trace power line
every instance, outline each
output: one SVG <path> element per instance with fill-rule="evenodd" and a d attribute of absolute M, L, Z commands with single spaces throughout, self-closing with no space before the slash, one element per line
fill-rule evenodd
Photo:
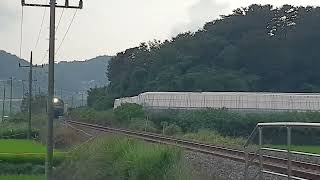
<path fill-rule="evenodd" d="M 76 9 L 74 14 L 68 27 L 66 33 L 65 33 L 63 38 L 61 42 L 60 43 L 60 44 L 57 49 L 55 53 L 56 55 L 58 53 L 67 35 L 72 25 L 78 10 L 79 9 Z"/>
<path fill-rule="evenodd" d="M 43 13 L 42 20 L 40 27 L 40 28 L 37 39 L 34 49 L 36 49 L 38 45 L 40 38 L 41 33 L 43 28 L 44 21 L 46 13 L 46 8 L 45 8 Z"/>
<path fill-rule="evenodd" d="M 59 19 L 58 23 L 56 27 L 56 31 L 59 29 L 60 23 L 64 13 L 65 7 L 64 9 L 63 7 L 62 12 Z"/>
<path fill-rule="evenodd" d="M 23 28 L 24 14 L 24 8 L 22 5 L 21 12 L 21 17 L 20 32 L 20 46 L 19 57 L 22 58 L 21 55 L 22 57 L 22 50 L 23 36 Z"/>
<path fill-rule="evenodd" d="M 60 15 L 58 23 L 56 27 L 55 31 L 59 31 L 57 30 L 59 29 L 62 18 L 63 17 L 65 8 L 64 9 L 63 7 L 62 12 Z M 46 58 L 48 55 L 48 50 L 45 50 L 47 51 L 43 54 L 45 55 L 43 56 L 40 64 L 43 64 L 45 62 Z"/>

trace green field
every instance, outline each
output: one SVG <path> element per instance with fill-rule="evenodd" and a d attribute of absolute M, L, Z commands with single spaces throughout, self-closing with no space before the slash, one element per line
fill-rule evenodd
<path fill-rule="evenodd" d="M 0 176 L 0 180 L 44 180 L 44 176 L 26 176 L 22 175 L 20 176 L 16 175 L 18 176 Z"/>
<path fill-rule="evenodd" d="M 23 140 L 0 140 L 0 161 L 1 161 L 9 163 L 26 163 L 39 164 L 43 164 L 45 160 L 46 156 L 46 146 L 39 143 L 35 141 Z M 54 154 L 54 163 L 58 163 L 62 162 L 66 155 L 66 153 L 57 151 L 55 151 Z"/>
<path fill-rule="evenodd" d="M 45 153 L 46 151 L 46 147 L 43 145 L 35 141 L 21 140 L 0 140 L 0 153 L 13 153 L 17 154 L 26 153 Z"/>

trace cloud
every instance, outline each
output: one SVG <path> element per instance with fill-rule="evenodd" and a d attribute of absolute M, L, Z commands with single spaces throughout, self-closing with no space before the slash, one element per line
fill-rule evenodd
<path fill-rule="evenodd" d="M 7 1 L 0 1 L 0 29 L 3 29 L 7 27 L 11 24 L 10 21 L 13 21 L 11 20 L 15 19 L 15 13 L 13 9 L 12 9 Z"/>
<path fill-rule="evenodd" d="M 188 31 L 195 31 L 202 28 L 205 23 L 208 22 L 212 21 L 220 17 L 220 15 L 227 13 L 230 9 L 230 4 L 224 1 L 225 2 L 220 2 L 217 0 L 199 0 L 198 2 L 189 7 L 188 12 L 189 19 L 187 23 L 182 23 L 173 28 L 173 34 L 175 35 L 181 32 Z"/>

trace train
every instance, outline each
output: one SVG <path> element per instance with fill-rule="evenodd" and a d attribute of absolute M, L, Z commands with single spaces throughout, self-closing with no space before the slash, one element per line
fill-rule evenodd
<path fill-rule="evenodd" d="M 64 116 L 65 112 L 66 112 L 65 110 L 66 106 L 65 108 L 66 105 L 63 100 L 57 97 L 54 97 L 53 100 L 53 114 L 54 118 L 58 119 L 60 117 Z"/>
<path fill-rule="evenodd" d="M 147 92 L 131 97 L 127 97 L 116 99 L 114 102 L 114 109 L 125 103 L 133 103 L 141 105 L 145 108 L 154 109 L 199 109 L 203 108 L 224 109 L 246 111 L 296 111 L 300 112 L 313 111 L 320 111 L 320 93 L 283 93 L 261 92 Z"/>

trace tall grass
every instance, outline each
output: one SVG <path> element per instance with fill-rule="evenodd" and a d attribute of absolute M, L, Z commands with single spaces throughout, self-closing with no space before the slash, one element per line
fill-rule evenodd
<path fill-rule="evenodd" d="M 182 152 L 178 149 L 165 146 L 148 144 L 140 141 L 126 138 L 114 137 L 107 137 L 105 138 L 101 138 L 85 145 L 81 148 L 72 153 L 72 157 L 68 160 L 55 172 L 57 180 L 106 180 L 104 179 L 120 180 L 184 180 L 191 179 L 191 176 L 187 176 L 186 169 L 181 163 Z"/>

